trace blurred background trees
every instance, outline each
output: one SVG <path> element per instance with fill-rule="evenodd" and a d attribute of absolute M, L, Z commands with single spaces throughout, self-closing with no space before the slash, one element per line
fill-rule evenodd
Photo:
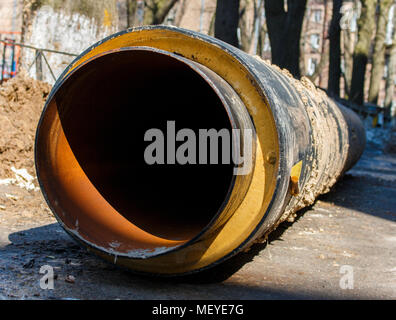
<path fill-rule="evenodd" d="M 343 0 L 333 0 L 333 5 L 331 22 L 329 30 L 329 40 L 330 44 L 329 61 L 329 68 L 328 91 L 329 95 L 334 96 L 340 96 L 341 65 L 341 24 L 340 26 L 342 16 L 341 11 Z"/>
<path fill-rule="evenodd" d="M 169 24 L 187 28 L 209 34 L 229 43 L 251 54 L 259 56 L 289 71 L 296 78 L 306 76 L 330 95 L 355 105 L 364 106 L 377 106 L 384 116 L 384 121 L 389 123 L 395 101 L 395 77 L 396 71 L 395 44 L 395 0 L 188 0 L 127 0 L 127 26 L 134 26 L 142 24 Z"/>
<path fill-rule="evenodd" d="M 162 24 L 169 12 L 179 0 L 144 0 L 146 1 L 138 0 L 126 0 L 127 27 L 130 27 L 143 24 L 148 25 Z"/>
<path fill-rule="evenodd" d="M 236 47 L 239 47 L 238 35 L 239 17 L 239 10 L 240 0 L 230 0 L 226 1 L 217 1 L 216 7 L 215 26 L 215 37 L 224 41 Z"/>
<path fill-rule="evenodd" d="M 265 5 L 266 21 L 271 48 L 271 56 L 272 62 L 282 68 L 288 69 L 295 78 L 300 78 L 301 74 L 299 65 L 300 59 L 300 43 L 301 33 L 306 7 L 306 0 L 265 0 Z"/>
<path fill-rule="evenodd" d="M 372 37 L 375 25 L 376 0 L 361 0 L 361 8 L 360 17 L 358 20 L 358 29 L 357 42 L 355 46 L 353 57 L 353 70 L 351 82 L 350 99 L 351 101 L 361 105 L 364 100 L 364 85 L 366 74 L 366 70 L 372 41 Z"/>
<path fill-rule="evenodd" d="M 257 55 L 289 71 L 295 78 L 306 77 L 333 96 L 343 99 L 363 110 L 368 106 L 379 110 L 387 123 L 395 112 L 396 41 L 395 37 L 396 15 L 395 0 L 98 0 L 7 0 L 0 9 L 0 20 L 1 30 L 12 31 L 12 36 L 8 33 L 1 36 L 41 47 L 75 53 L 79 53 L 91 44 L 116 31 L 142 25 L 159 24 L 172 25 L 205 33 L 219 38 L 250 54 Z M 48 55 L 48 59 L 57 76 L 70 61 L 65 57 Z M 34 53 L 24 52 L 21 61 L 26 65 L 31 66 Z"/>

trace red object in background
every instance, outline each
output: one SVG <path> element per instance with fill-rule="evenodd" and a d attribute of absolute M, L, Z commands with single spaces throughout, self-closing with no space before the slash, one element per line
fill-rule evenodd
<path fill-rule="evenodd" d="M 13 44 L 15 41 L 14 37 L 10 38 L 6 37 L 2 42 L 4 47 L 3 48 L 1 64 L 1 82 L 7 79 L 12 78 L 16 76 L 19 64 L 20 52 L 20 46 Z M 18 35 L 22 33 L 20 32 L 0 31 L 0 39 L 3 40 L 3 34 L 8 36 L 11 35 Z M 9 53 L 9 47 L 11 50 Z"/>

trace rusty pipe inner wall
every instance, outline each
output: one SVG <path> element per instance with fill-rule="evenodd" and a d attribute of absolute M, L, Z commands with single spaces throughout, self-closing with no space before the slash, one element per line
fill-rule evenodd
<path fill-rule="evenodd" d="M 281 222 L 293 215 L 297 210 L 312 203 L 319 194 L 326 192 L 347 169 L 357 161 L 364 148 L 364 130 L 357 116 L 332 101 L 308 82 L 294 80 L 286 73 L 216 39 L 182 29 L 158 26 L 125 31 L 103 40 L 80 55 L 57 81 L 49 97 L 38 126 L 36 141 L 36 165 L 38 178 L 45 198 L 60 223 L 71 236 L 105 259 L 139 272 L 162 274 L 184 274 L 201 270 L 215 265 L 263 238 Z M 183 165 L 173 162 L 162 165 L 148 165 L 144 157 L 148 142 L 144 140 L 145 133 L 154 127 L 165 133 L 164 142 L 168 145 L 178 130 L 188 128 L 197 133 L 202 129 L 228 130 L 239 129 L 243 140 L 248 131 L 253 133 L 252 151 L 248 155 L 252 161 L 252 171 L 238 175 L 234 163 Z M 231 146 L 242 147 L 241 142 L 232 136 Z M 222 146 L 218 143 L 217 152 L 222 155 Z M 164 160 L 169 160 L 167 148 Z M 169 128 L 170 121 L 176 126 Z"/>
<path fill-rule="evenodd" d="M 120 51 L 98 58 L 84 66 L 73 75 L 57 93 L 55 97 L 63 130 L 74 156 L 91 183 L 109 204 L 126 219 L 141 229 L 154 236 L 173 241 L 185 241 L 194 237 L 210 222 L 224 202 L 233 179 L 232 165 L 209 166 L 147 165 L 143 156 L 148 143 L 143 139 L 145 132 L 153 128 L 157 128 L 167 133 L 167 120 L 175 121 L 177 129 L 190 128 L 195 131 L 201 128 L 231 128 L 231 122 L 221 100 L 206 81 L 187 65 L 167 56 L 147 51 Z M 82 188 L 79 193 L 84 194 L 86 189 Z M 185 207 L 189 207 L 189 214 L 185 212 Z M 169 188 L 170 183 L 178 187 Z M 205 184 L 208 188 L 200 188 Z M 74 189 L 74 184 L 68 186 Z"/>
<path fill-rule="evenodd" d="M 224 208 L 235 185 L 234 167 L 231 163 L 182 165 L 175 162 L 158 165 L 147 164 L 144 157 L 148 142 L 144 140 L 145 133 L 154 128 L 167 134 L 164 139 L 176 139 L 175 132 L 168 131 L 188 128 L 198 133 L 200 129 L 230 130 L 243 127 L 240 116 L 233 114 L 234 105 L 229 105 L 218 89 L 231 90 L 228 85 L 202 66 L 185 63 L 182 58 L 145 48 L 129 48 L 100 55 L 82 66 L 67 78 L 49 101 L 60 122 L 50 138 L 57 141 L 52 150 L 56 155 L 40 175 L 47 190 L 47 196 L 62 208 L 60 218 L 67 228 L 76 228 L 77 235 L 101 248 L 111 243 L 113 252 L 139 256 L 142 251 L 159 247 L 163 249 L 175 247 L 190 241 L 205 230 Z M 166 152 L 164 161 L 173 154 Z M 179 146 L 181 142 L 166 141 Z M 168 128 L 170 120 L 176 125 Z M 219 155 L 223 151 L 219 143 Z"/>

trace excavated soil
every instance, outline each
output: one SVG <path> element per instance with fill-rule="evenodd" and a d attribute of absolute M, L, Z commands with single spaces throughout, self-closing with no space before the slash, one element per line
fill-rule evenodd
<path fill-rule="evenodd" d="M 34 140 L 36 128 L 43 107 L 51 89 L 49 84 L 29 78 L 25 73 L 20 73 L 18 76 L 4 83 L 0 87 L 0 179 L 10 178 L 14 178 L 15 174 L 12 172 L 11 167 L 18 169 L 26 169 L 30 175 L 35 176 L 33 150 L 34 152 Z"/>
<path fill-rule="evenodd" d="M 4 227 L 8 225 L 21 225 L 33 221 L 54 221 L 39 191 L 34 166 L 34 147 L 35 133 L 41 112 L 51 89 L 49 84 L 29 78 L 25 73 L 21 72 L 18 76 L 0 85 L 0 225 Z"/>

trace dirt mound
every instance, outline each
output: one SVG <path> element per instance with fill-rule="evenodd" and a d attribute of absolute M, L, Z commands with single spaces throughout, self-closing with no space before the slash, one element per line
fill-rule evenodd
<path fill-rule="evenodd" d="M 18 169 L 26 169 L 30 174 L 35 176 L 34 163 L 34 143 L 36 127 L 43 107 L 51 89 L 51 85 L 30 78 L 23 72 L 11 79 L 0 86 L 0 179 L 5 178 L 13 178 L 15 174 L 12 172 L 11 167 Z"/>

